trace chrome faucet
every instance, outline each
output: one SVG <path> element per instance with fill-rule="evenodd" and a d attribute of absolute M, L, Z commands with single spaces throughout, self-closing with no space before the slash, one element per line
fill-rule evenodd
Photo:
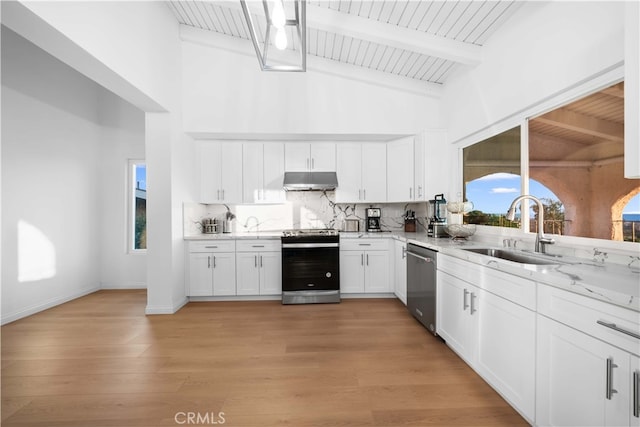
<path fill-rule="evenodd" d="M 259 232 L 259 222 L 258 218 L 254 216 L 249 216 L 251 217 L 248 217 L 244 225 L 245 228 L 248 228 L 249 221 L 252 219 L 254 219 L 256 224 L 255 225 L 256 232 Z"/>
<path fill-rule="evenodd" d="M 542 202 L 537 197 L 530 195 L 521 195 L 512 202 L 507 212 L 506 217 L 509 221 L 513 221 L 515 218 L 515 211 L 517 204 L 523 200 L 528 199 L 533 200 L 537 204 L 538 210 L 537 232 L 535 244 L 535 252 L 545 253 L 545 244 L 555 244 L 555 239 L 545 237 L 543 233 L 544 215 L 544 208 Z"/>

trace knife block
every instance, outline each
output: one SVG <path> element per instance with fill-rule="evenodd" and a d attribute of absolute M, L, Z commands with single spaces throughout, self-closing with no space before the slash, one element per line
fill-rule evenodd
<path fill-rule="evenodd" d="M 416 232 L 416 219 L 414 218 L 405 218 L 404 225 L 404 231 L 407 232 Z"/>

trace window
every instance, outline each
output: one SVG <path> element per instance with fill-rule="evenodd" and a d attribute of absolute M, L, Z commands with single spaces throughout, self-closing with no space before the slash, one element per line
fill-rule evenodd
<path fill-rule="evenodd" d="M 129 209 L 129 250 L 132 251 L 145 251 L 147 247 L 146 210 L 147 191 L 146 180 L 146 165 L 143 161 L 129 160 L 129 167 L 130 198 Z"/>
<path fill-rule="evenodd" d="M 624 179 L 624 83 L 621 82 L 530 119 L 520 127 L 509 130 L 463 149 L 463 167 L 464 197 L 474 203 L 475 210 L 467 215 L 465 222 L 505 227 L 521 227 L 526 231 L 536 231 L 539 220 L 536 205 L 523 200 L 521 215 L 513 222 L 507 221 L 504 215 L 511 201 L 521 194 L 530 194 L 540 199 L 544 207 L 544 218 L 540 219 L 545 233 L 621 241 L 639 241 L 638 230 L 640 226 L 639 207 L 640 179 Z"/>

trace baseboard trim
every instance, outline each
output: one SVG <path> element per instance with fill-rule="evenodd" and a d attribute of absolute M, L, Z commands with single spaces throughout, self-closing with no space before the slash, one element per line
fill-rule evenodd
<path fill-rule="evenodd" d="M 171 306 L 153 306 L 147 305 L 145 309 L 145 314 L 148 315 L 174 314 L 190 301 L 185 297 L 180 300 L 176 302 Z"/>
<path fill-rule="evenodd" d="M 101 289 L 109 290 L 112 289 L 146 289 L 147 287 L 146 282 L 126 281 L 128 282 L 105 282 L 101 283 Z"/>
<path fill-rule="evenodd" d="M 95 292 L 101 290 L 100 286 L 97 286 L 89 288 L 85 288 L 67 295 L 51 299 L 42 303 L 26 308 L 17 312 L 1 316 L 0 324 L 4 325 L 54 307 L 59 305 Z"/>
<path fill-rule="evenodd" d="M 264 295 L 262 296 L 194 296 L 188 297 L 189 302 L 209 302 L 232 301 L 258 301 L 273 300 L 282 301 L 282 295 Z"/>

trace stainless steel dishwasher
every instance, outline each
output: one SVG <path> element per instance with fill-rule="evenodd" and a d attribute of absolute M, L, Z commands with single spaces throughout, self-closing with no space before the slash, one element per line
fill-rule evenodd
<path fill-rule="evenodd" d="M 407 307 L 410 313 L 431 332 L 436 336 L 436 283 L 437 251 L 412 244 L 408 244 L 407 253 Z"/>

